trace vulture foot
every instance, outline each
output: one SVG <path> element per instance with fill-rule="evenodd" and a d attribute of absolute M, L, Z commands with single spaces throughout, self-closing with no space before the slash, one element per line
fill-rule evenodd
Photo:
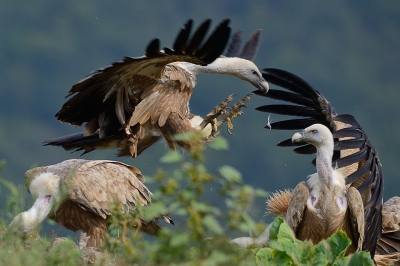
<path fill-rule="evenodd" d="M 210 123 L 212 128 L 211 136 L 215 137 L 219 127 L 225 122 L 227 123 L 227 130 L 229 134 L 233 134 L 229 131 L 233 129 L 233 124 L 232 122 L 233 118 L 239 116 L 243 114 L 242 107 L 247 107 L 243 104 L 249 100 L 250 100 L 250 95 L 254 95 L 252 93 L 247 95 L 232 106 L 228 107 L 226 106 L 233 100 L 232 96 L 236 95 L 234 94 L 230 95 L 230 96 L 215 107 L 212 112 L 211 112 L 205 117 L 203 121 L 200 125 L 200 128 L 203 129 Z"/>

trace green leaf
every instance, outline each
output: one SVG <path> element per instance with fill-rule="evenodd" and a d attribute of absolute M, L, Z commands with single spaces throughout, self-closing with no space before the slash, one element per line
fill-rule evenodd
<path fill-rule="evenodd" d="M 210 143 L 209 146 L 210 147 L 216 150 L 227 150 L 229 149 L 229 145 L 227 140 L 221 136 L 219 136 Z"/>
<path fill-rule="evenodd" d="M 170 244 L 172 247 L 176 247 L 186 245 L 189 241 L 189 235 L 185 233 L 176 233 L 178 234 L 173 234 L 170 240 Z"/>
<path fill-rule="evenodd" d="M 374 261 L 371 258 L 370 253 L 363 251 L 355 253 L 343 258 L 341 258 L 332 265 L 339 266 L 356 265 L 371 266 L 375 265 Z"/>
<path fill-rule="evenodd" d="M 204 226 L 216 234 L 221 235 L 224 233 L 224 230 L 219 223 L 214 217 L 210 215 L 206 215 L 203 219 L 202 222 Z"/>
<path fill-rule="evenodd" d="M 262 189 L 257 188 L 259 189 L 255 189 L 254 192 L 255 196 L 263 198 L 267 198 L 269 196 L 269 192 L 266 191 Z"/>
<path fill-rule="evenodd" d="M 232 167 L 227 165 L 224 165 L 218 169 L 220 173 L 227 181 L 234 182 L 241 182 L 242 178 L 241 179 L 241 174 L 239 171 Z"/>
<path fill-rule="evenodd" d="M 201 265 L 208 266 L 213 266 L 229 264 L 228 262 L 232 262 L 231 256 L 228 255 L 217 250 L 213 250 L 207 259 L 204 260 Z"/>
<path fill-rule="evenodd" d="M 164 206 L 161 202 L 156 202 L 149 205 L 145 206 L 144 211 L 144 215 L 146 219 L 147 220 L 151 220 L 158 216 L 162 214 L 165 214 L 166 210 Z"/>
<path fill-rule="evenodd" d="M 202 212 L 209 212 L 214 208 L 207 203 L 205 202 L 198 202 L 194 201 L 192 202 L 191 203 L 191 207 L 197 211 Z"/>
<path fill-rule="evenodd" d="M 274 265 L 278 266 L 283 265 L 294 265 L 291 259 L 288 255 L 283 252 L 269 248 L 261 248 L 256 254 L 256 264 L 259 265 L 269 265 L 274 266 Z"/>
<path fill-rule="evenodd" d="M 333 263 L 336 259 L 344 257 L 344 256 L 348 246 L 349 247 L 351 243 L 350 239 L 347 236 L 343 231 L 339 231 L 327 239 L 318 243 L 315 248 L 315 251 L 324 254 L 326 258 L 329 263 Z"/>
<path fill-rule="evenodd" d="M 284 223 L 284 219 L 282 217 L 278 217 L 274 219 L 272 224 L 270 228 L 269 242 L 269 246 L 272 248 L 277 249 L 282 251 L 282 250 L 279 243 L 277 242 L 278 238 L 279 228 L 280 230 L 280 225 Z"/>
<path fill-rule="evenodd" d="M 170 150 L 172 151 L 168 151 L 165 155 L 160 158 L 160 162 L 165 163 L 174 163 L 179 162 L 183 160 L 183 158 L 179 151 L 175 150 Z"/>

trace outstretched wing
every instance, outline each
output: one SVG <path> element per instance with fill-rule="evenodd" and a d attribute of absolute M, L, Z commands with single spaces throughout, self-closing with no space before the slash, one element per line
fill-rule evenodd
<path fill-rule="evenodd" d="M 362 196 L 364 202 L 365 228 L 363 250 L 370 251 L 373 256 L 381 231 L 383 187 L 383 177 L 381 165 L 377 151 L 362 128 L 352 115 L 338 115 L 327 99 L 318 91 L 301 78 L 284 70 L 274 69 L 264 69 L 263 77 L 267 81 L 284 89 L 285 90 L 271 89 L 265 94 L 254 91 L 257 95 L 285 102 L 289 104 L 274 104 L 258 107 L 257 110 L 270 113 L 300 117 L 301 118 L 275 122 L 267 127 L 273 130 L 294 130 L 303 129 L 315 123 L 325 124 L 332 131 L 335 142 L 333 160 L 333 166 L 339 168 L 344 167 L 344 173 L 346 177 L 346 183 L 357 188 Z M 300 146 L 293 151 L 300 154 L 311 154 L 316 152 L 315 146 L 309 145 L 293 144 L 290 139 L 278 143 L 280 147 Z"/>
<path fill-rule="evenodd" d="M 212 20 L 205 20 L 189 40 L 193 20 L 188 21 L 178 35 L 173 46 L 173 50 L 168 48 L 159 49 L 159 39 L 153 39 L 147 47 L 145 55 L 137 58 L 125 57 L 121 62 L 117 62 L 108 67 L 96 70 L 90 75 L 73 86 L 68 95 L 73 97 L 68 100 L 56 115 L 58 120 L 79 126 L 86 122 L 85 130 L 91 135 L 98 130 L 111 125 L 109 130 L 118 130 L 120 125 L 125 125 L 136 106 L 143 100 L 146 90 L 157 84 L 157 80 L 167 64 L 178 61 L 182 61 L 200 65 L 205 65 L 214 61 L 223 51 L 228 41 L 230 31 L 228 19 L 222 21 L 206 41 L 205 36 Z M 110 135 L 116 132 L 111 132 Z"/>
<path fill-rule="evenodd" d="M 261 34 L 262 30 L 260 29 L 254 32 L 249 38 L 242 50 L 240 50 L 242 41 L 242 31 L 238 31 L 233 34 L 229 47 L 227 52 L 226 57 L 238 57 L 252 61 L 255 57 L 258 51 L 258 50 L 260 43 Z"/>

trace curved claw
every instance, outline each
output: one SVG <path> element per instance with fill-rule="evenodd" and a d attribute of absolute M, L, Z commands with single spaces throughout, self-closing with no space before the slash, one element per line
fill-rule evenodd
<path fill-rule="evenodd" d="M 229 135 L 233 135 L 234 134 L 230 131 L 229 127 L 227 127 L 227 131 Z"/>

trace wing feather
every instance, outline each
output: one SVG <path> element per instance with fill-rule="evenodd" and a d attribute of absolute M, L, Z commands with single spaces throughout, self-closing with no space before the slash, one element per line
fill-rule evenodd
<path fill-rule="evenodd" d="M 331 131 L 335 140 L 335 150 L 332 163 L 334 167 L 342 167 L 347 176 L 347 183 L 358 188 L 361 193 L 362 198 L 365 199 L 365 227 L 363 249 L 371 252 L 372 256 L 374 255 L 376 244 L 381 234 L 381 227 L 383 187 L 383 177 L 381 165 L 377 151 L 362 128 L 354 117 L 346 114 L 342 115 L 338 115 L 330 103 L 320 92 L 316 90 L 308 83 L 299 77 L 286 71 L 278 69 L 264 69 L 263 77 L 269 82 L 283 88 L 283 90 L 275 90 L 271 89 L 267 94 L 262 95 L 258 92 L 253 93 L 264 97 L 291 103 L 288 108 L 283 105 L 264 105 L 257 110 L 286 115 L 297 116 L 304 116 L 304 118 L 294 119 L 272 123 L 269 128 L 273 130 L 284 130 L 303 129 L 315 123 L 321 123 L 328 127 Z M 301 146 L 295 149 L 295 153 L 305 154 L 309 154 L 317 151 L 309 146 Z M 282 147 L 295 146 L 299 144 L 292 144 L 290 140 L 285 140 L 277 145 Z"/>
<path fill-rule="evenodd" d="M 364 213 L 363 202 L 360 194 L 356 188 L 350 187 L 347 192 L 348 205 L 350 216 L 350 229 L 353 242 L 354 241 L 357 251 L 361 251 L 364 237 Z"/>
<path fill-rule="evenodd" d="M 297 230 L 303 219 L 304 212 L 307 206 L 307 202 L 309 195 L 309 189 L 305 182 L 300 182 L 295 188 L 292 193 L 292 194 L 289 205 L 286 215 L 285 219 L 287 223 L 296 235 Z"/>
<path fill-rule="evenodd" d="M 139 94 L 147 89 L 147 86 L 141 87 L 141 77 L 152 79 L 157 79 L 165 66 L 170 63 L 179 61 L 188 62 L 195 64 L 204 65 L 211 63 L 221 54 L 228 40 L 230 31 L 229 25 L 229 20 L 222 21 L 216 29 L 199 49 L 197 48 L 201 42 L 200 37 L 204 37 L 204 33 L 209 27 L 210 21 L 206 20 L 199 28 L 192 39 L 193 43 L 187 41 L 190 34 L 192 22 L 189 20 L 179 34 L 174 44 L 175 51 L 169 49 L 167 54 L 159 50 L 159 39 L 152 40 L 146 50 L 146 55 L 138 58 L 126 57 L 120 62 L 113 63 L 111 66 L 97 70 L 91 75 L 82 80 L 72 87 L 68 96 L 74 96 L 67 101 L 56 115 L 57 119 L 63 122 L 67 122 L 73 125 L 80 125 L 97 117 L 103 112 L 112 113 L 115 105 L 115 111 L 118 119 L 122 126 L 127 121 L 124 119 L 127 114 L 126 107 L 134 105 L 135 100 L 130 90 Z M 185 49 L 190 46 L 189 54 Z M 127 99 L 126 95 L 131 95 Z"/>

